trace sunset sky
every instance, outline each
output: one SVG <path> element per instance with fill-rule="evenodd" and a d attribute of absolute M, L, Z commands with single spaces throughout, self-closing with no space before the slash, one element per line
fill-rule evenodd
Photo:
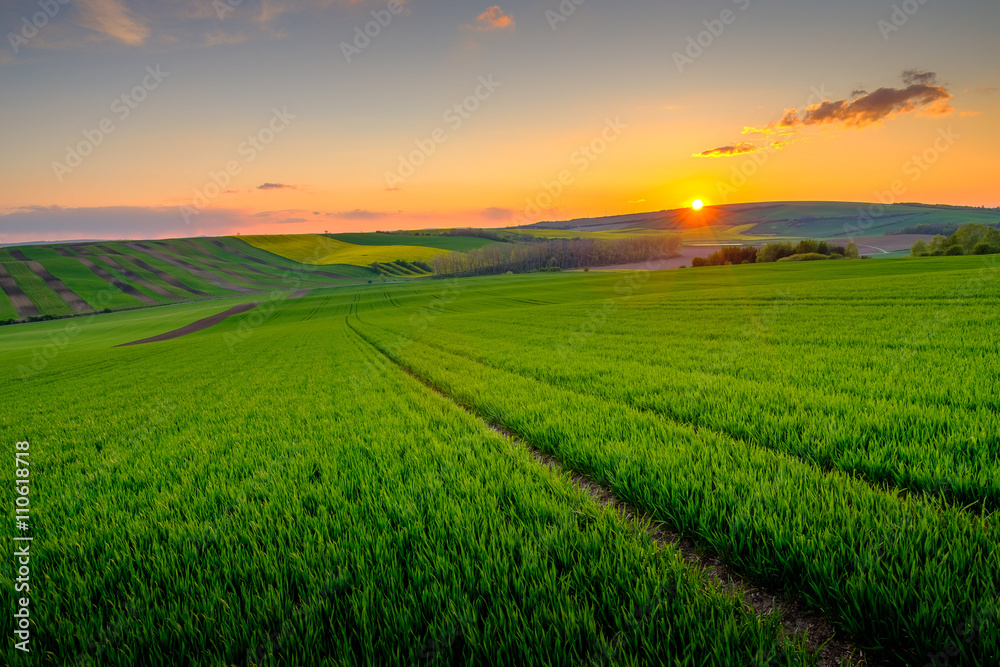
<path fill-rule="evenodd" d="M 994 0 L 752 0 L 701 2 L 562 0 L 488 2 L 351 0 L 7 0 L 1 8 L 0 88 L 3 92 L 0 241 L 312 232 L 506 225 L 682 207 L 700 197 L 707 205 L 772 200 L 874 201 L 899 180 L 906 189 L 895 200 L 1000 207 L 996 183 L 1000 136 L 1000 5 Z"/>

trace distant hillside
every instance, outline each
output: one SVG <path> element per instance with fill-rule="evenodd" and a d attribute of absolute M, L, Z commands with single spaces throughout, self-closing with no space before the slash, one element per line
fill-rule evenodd
<path fill-rule="evenodd" d="M 542 222 L 516 229 L 578 231 L 582 232 L 643 230 L 691 231 L 706 228 L 722 230 L 739 227 L 739 236 L 748 239 L 787 238 L 844 238 L 854 236 L 882 236 L 920 225 L 944 225 L 974 222 L 1000 224 L 1000 210 L 925 204 L 895 204 L 887 207 L 877 204 L 854 202 L 767 202 L 761 203 L 710 206 L 698 211 L 689 208 L 556 222 Z"/>
<path fill-rule="evenodd" d="M 380 274 L 369 268 L 349 265 L 316 266 L 298 262 L 258 249 L 236 237 L 135 241 L 68 242 L 39 245 L 25 245 L 0 248 L 0 323 L 53 318 L 241 295 L 269 294 L 339 285 L 377 278 Z"/>

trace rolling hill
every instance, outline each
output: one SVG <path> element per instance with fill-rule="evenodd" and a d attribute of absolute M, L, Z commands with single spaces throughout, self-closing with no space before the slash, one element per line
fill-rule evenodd
<path fill-rule="evenodd" d="M 514 229 L 521 232 L 547 230 L 586 232 L 634 232 L 656 230 L 681 231 L 693 236 L 709 232 L 713 238 L 730 236 L 735 240 L 764 240 L 778 238 L 802 238 L 833 239 L 859 236 L 872 237 L 899 233 L 919 225 L 965 224 L 970 222 L 1000 224 L 1000 210 L 966 207 L 906 203 L 883 206 L 879 204 L 852 202 L 766 202 L 761 203 L 708 206 L 698 212 L 688 208 L 624 215 L 539 223 Z"/>

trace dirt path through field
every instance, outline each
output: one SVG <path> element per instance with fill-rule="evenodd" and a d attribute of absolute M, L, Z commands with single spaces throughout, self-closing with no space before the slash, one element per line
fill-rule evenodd
<path fill-rule="evenodd" d="M 26 263 L 30 269 L 66 302 L 74 312 L 79 313 L 92 310 L 91 306 L 65 285 L 62 281 L 50 274 L 40 262 L 31 260 L 18 249 L 9 249 L 11 256 L 15 259 Z"/>
<path fill-rule="evenodd" d="M 781 589 L 757 585 L 719 560 L 714 553 L 702 549 L 694 541 L 675 532 L 649 515 L 633 507 L 621 499 L 612 491 L 586 476 L 564 467 L 557 459 L 493 422 L 395 361 L 370 342 L 356 329 L 348 323 L 354 333 L 389 364 L 405 372 L 430 390 L 451 402 L 475 418 L 487 427 L 529 450 L 536 461 L 556 474 L 568 476 L 575 486 L 589 494 L 596 502 L 613 510 L 634 529 L 644 530 L 659 549 L 673 547 L 681 553 L 687 563 L 702 567 L 709 578 L 716 583 L 728 594 L 742 598 L 759 616 L 774 615 L 778 617 L 785 631 L 795 637 L 807 636 L 806 646 L 814 652 L 819 651 L 819 666 L 824 667 L 847 667 L 851 665 L 877 666 L 884 663 L 868 657 L 834 628 L 829 619 L 808 606 L 800 599 L 789 596 Z"/>
<path fill-rule="evenodd" d="M 304 289 L 294 292 L 288 296 L 288 299 L 298 299 L 306 296 L 310 292 L 312 291 L 312 287 L 308 289 Z"/>
<path fill-rule="evenodd" d="M 29 297 L 24 293 L 4 267 L 0 263 L 0 286 L 9 298 L 14 308 L 20 317 L 34 317 L 40 314 L 36 307 Z"/>
<path fill-rule="evenodd" d="M 206 329 L 219 323 L 230 317 L 244 313 L 259 305 L 259 301 L 235 306 L 221 313 L 198 320 L 183 327 L 155 336 L 119 345 L 115 347 L 131 346 L 174 339 L 199 331 Z"/>

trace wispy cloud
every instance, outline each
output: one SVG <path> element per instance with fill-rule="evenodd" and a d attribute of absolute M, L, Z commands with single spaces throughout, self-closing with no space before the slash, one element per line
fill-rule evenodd
<path fill-rule="evenodd" d="M 247 37 L 243 32 L 235 33 L 230 33 L 220 30 L 205 33 L 203 46 L 208 47 L 219 45 L 228 45 L 241 43 L 246 41 Z"/>
<path fill-rule="evenodd" d="M 488 220 L 494 221 L 505 220 L 512 218 L 515 212 L 511 209 L 498 207 L 488 207 L 481 212 L 482 217 Z"/>
<path fill-rule="evenodd" d="M 121 0 L 75 0 L 74 4 L 79 10 L 79 25 L 127 44 L 135 46 L 143 44 L 149 35 L 149 30 L 145 22 L 135 16 L 124 4 Z"/>
<path fill-rule="evenodd" d="M 729 157 L 744 154 L 753 153 L 757 151 L 757 147 L 751 143 L 739 143 L 710 149 L 702 152 L 693 154 L 694 157 L 712 158 L 725 157 Z"/>
<path fill-rule="evenodd" d="M 255 189 L 262 190 L 290 189 L 295 189 L 295 186 L 281 183 L 265 183 L 260 185 Z"/>
<path fill-rule="evenodd" d="M 370 220 L 383 218 L 388 216 L 388 213 L 360 209 L 356 209 L 351 211 L 335 212 L 325 214 L 329 217 L 338 219 L 355 220 Z"/>

